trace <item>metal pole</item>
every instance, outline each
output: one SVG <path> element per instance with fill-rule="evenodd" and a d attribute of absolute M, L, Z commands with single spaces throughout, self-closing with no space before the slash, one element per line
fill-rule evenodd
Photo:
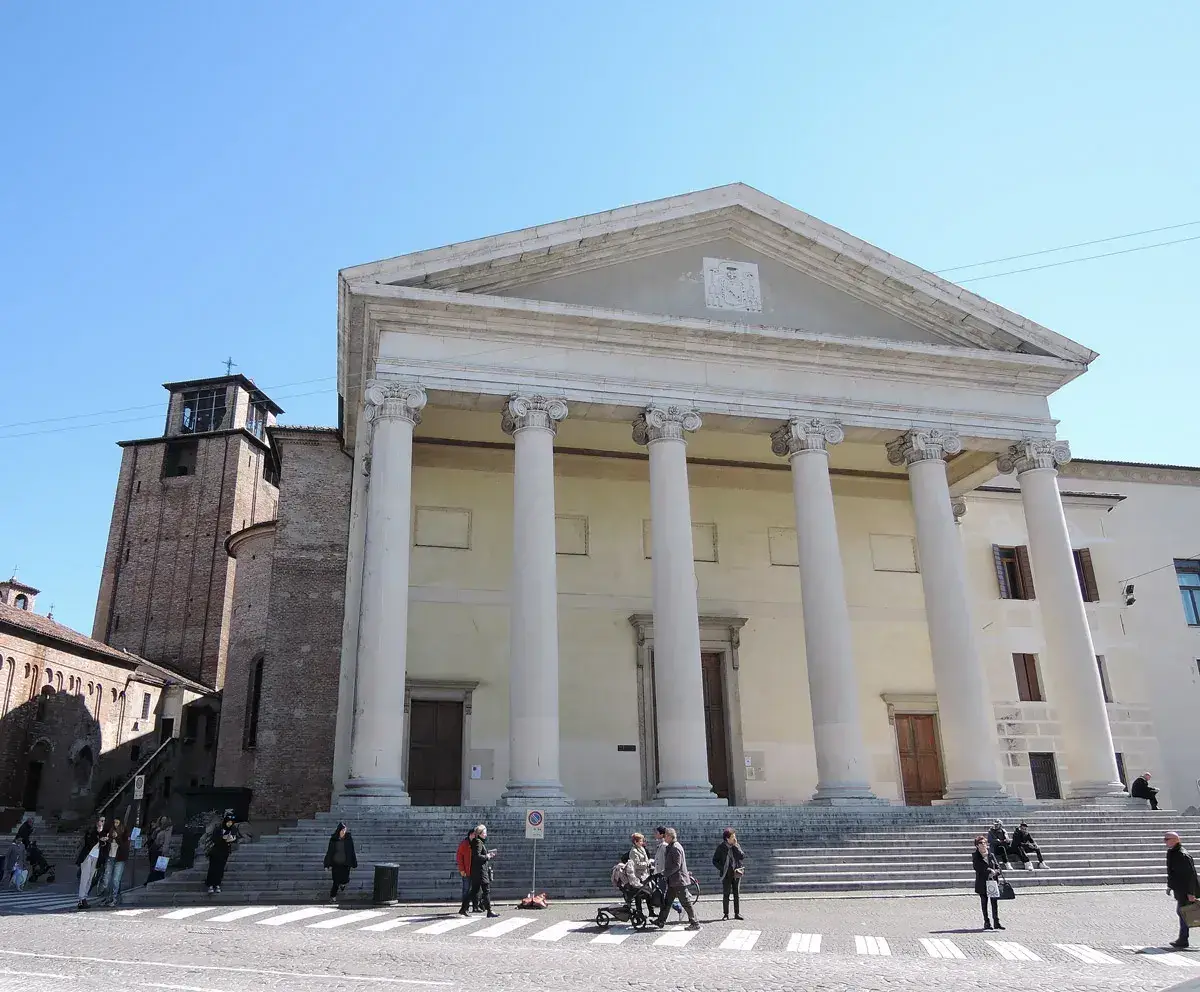
<path fill-rule="evenodd" d="M 532 876 L 533 874 L 532 883 L 532 894 L 536 895 L 536 862 L 537 840 L 533 839 L 533 865 Z"/>

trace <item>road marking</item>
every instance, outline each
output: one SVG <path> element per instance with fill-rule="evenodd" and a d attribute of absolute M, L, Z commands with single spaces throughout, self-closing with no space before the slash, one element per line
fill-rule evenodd
<path fill-rule="evenodd" d="M 699 932 L 698 930 L 689 930 L 680 924 L 666 931 L 653 942 L 655 946 L 682 947 L 691 941 Z"/>
<path fill-rule="evenodd" d="M 308 924 L 306 928 L 331 929 L 349 925 L 378 917 L 385 914 L 381 911 L 367 910 L 352 912 L 340 912 L 335 917 Z"/>
<path fill-rule="evenodd" d="M 583 922 L 573 921 L 561 921 L 529 937 L 530 940 L 549 941 L 559 941 L 569 933 L 593 925 L 594 921 Z"/>
<path fill-rule="evenodd" d="M 610 928 L 596 937 L 592 939 L 591 943 L 604 944 L 621 944 L 637 931 L 631 926 L 627 925 L 619 925 Z"/>
<path fill-rule="evenodd" d="M 303 908 L 265 919 L 256 921 L 260 925 L 281 926 L 289 923 L 337 912 L 336 908 L 322 907 L 305 907 Z"/>
<path fill-rule="evenodd" d="M 816 954 L 820 952 L 822 935 L 818 934 L 795 933 L 790 936 L 787 952 L 806 953 Z"/>
<path fill-rule="evenodd" d="M 143 983 L 142 987 L 169 990 L 176 990 L 176 992 L 224 992 L 224 990 L 219 990 L 196 986 L 155 983 Z"/>
<path fill-rule="evenodd" d="M 117 916 L 128 917 L 137 916 L 149 912 L 150 908 L 138 908 L 134 909 L 114 910 L 110 915 Z"/>
<path fill-rule="evenodd" d="M 240 909 L 211 918 L 206 922 L 231 922 L 252 916 L 275 911 L 279 907 L 271 906 L 263 906 L 261 907 L 254 906 Z"/>
<path fill-rule="evenodd" d="M 59 973 L 48 973 L 25 971 L 0 968 L 0 975 L 14 976 L 19 977 L 31 977 L 64 979 L 73 981 L 78 980 L 78 976 L 70 975 Z"/>
<path fill-rule="evenodd" d="M 441 920 L 418 929 L 415 933 L 430 934 L 441 934 L 478 922 L 476 917 L 460 917 L 456 916 Z"/>
<path fill-rule="evenodd" d="M 1185 954 L 1159 947 L 1142 945 L 1125 945 L 1123 949 L 1133 951 L 1141 956 L 1167 966 L 1187 968 L 1192 967 L 1200 967 L 1200 961 Z"/>
<path fill-rule="evenodd" d="M 301 978 L 343 982 L 356 982 L 392 985 L 411 985 L 437 987 L 451 986 L 453 982 L 446 980 L 434 980 L 367 975 L 299 972 L 244 967 L 196 964 L 148 960 L 124 959 L 109 959 L 91 956 L 55 954 L 38 952 L 18 951 L 0 948 L 0 955 L 23 958 L 126 966 L 235 974 L 258 975 L 274 977 Z"/>
<path fill-rule="evenodd" d="M 498 937 L 516 930 L 522 927 L 533 923 L 534 919 L 513 917 L 489 926 L 474 932 L 470 935 L 474 937 L 491 938 Z"/>
<path fill-rule="evenodd" d="M 1091 964 L 1122 964 L 1119 960 L 1085 945 L 1065 944 L 1055 944 L 1055 946 L 1082 961 Z"/>
<path fill-rule="evenodd" d="M 1038 955 L 1016 942 L 1002 941 L 987 941 L 985 942 L 1006 960 L 1027 961 L 1037 962 L 1042 960 Z"/>
<path fill-rule="evenodd" d="M 392 919 L 372 925 L 360 928 L 364 932 L 385 932 L 396 928 L 405 926 L 420 922 L 425 922 L 430 917 L 418 916 L 413 917 L 401 917 Z"/>
<path fill-rule="evenodd" d="M 189 907 L 176 910 L 164 914 L 159 918 L 166 919 L 184 919 L 207 912 L 212 912 L 213 906 L 202 906 L 200 907 Z"/>
<path fill-rule="evenodd" d="M 719 946 L 719 950 L 751 951 L 761 934 L 759 930 L 747 930 L 733 929 Z"/>
<path fill-rule="evenodd" d="M 965 960 L 965 954 L 951 940 L 943 938 L 919 938 L 920 942 L 931 958 Z"/>
<path fill-rule="evenodd" d="M 856 953 L 860 955 L 883 956 L 890 956 L 892 952 L 886 938 L 869 936 L 861 936 L 855 935 Z"/>

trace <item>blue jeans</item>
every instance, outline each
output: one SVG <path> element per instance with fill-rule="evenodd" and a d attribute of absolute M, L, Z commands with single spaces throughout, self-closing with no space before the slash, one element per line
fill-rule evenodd
<path fill-rule="evenodd" d="M 126 864 L 111 858 L 106 863 L 101 888 L 101 905 L 121 905 L 121 885 Z"/>

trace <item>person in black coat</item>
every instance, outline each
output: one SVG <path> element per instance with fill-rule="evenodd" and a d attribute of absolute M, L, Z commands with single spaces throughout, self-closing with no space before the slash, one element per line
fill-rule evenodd
<path fill-rule="evenodd" d="M 110 837 L 110 829 L 104 816 L 99 816 L 95 825 L 85 831 L 75 862 L 79 869 L 78 909 L 89 909 L 88 896 L 93 886 L 101 876 L 109 855 Z"/>
<path fill-rule="evenodd" d="M 339 822 L 330 838 L 324 861 L 324 868 L 332 870 L 332 883 L 329 898 L 332 902 L 337 897 L 339 890 L 345 887 L 349 880 L 351 870 L 357 868 L 357 862 L 352 835 L 345 822 Z"/>
<path fill-rule="evenodd" d="M 1177 939 L 1169 945 L 1180 950 L 1189 947 L 1189 927 L 1182 914 L 1183 906 L 1200 898 L 1200 880 L 1197 876 L 1193 858 L 1183 847 L 1178 833 L 1173 831 L 1165 833 L 1164 838 L 1167 848 L 1167 868 L 1168 890 L 1176 899 L 1179 918 L 1179 934 Z"/>
<path fill-rule="evenodd" d="M 1130 797 L 1145 799 L 1149 801 L 1151 810 L 1158 810 L 1157 790 L 1149 785 L 1149 779 L 1153 776 L 1148 772 L 1144 772 L 1142 776 L 1136 777 L 1130 787 Z"/>
<path fill-rule="evenodd" d="M 730 897 L 732 894 L 735 919 L 740 920 L 744 919 L 740 913 L 740 883 L 744 870 L 745 855 L 739 844 L 735 831 L 727 827 L 723 832 L 723 840 L 718 844 L 711 861 L 719 873 L 722 881 L 723 919 L 729 920 Z"/>
<path fill-rule="evenodd" d="M 995 856 L 990 853 L 987 837 L 980 835 L 975 838 L 975 848 L 972 858 L 975 875 L 974 891 L 979 896 L 984 923 L 983 930 L 1001 930 L 1005 929 L 1000 923 L 998 916 L 998 898 L 990 898 L 991 910 L 991 919 L 989 923 L 987 884 L 989 880 L 999 880 L 1001 873 L 1001 867 Z"/>
<path fill-rule="evenodd" d="M 468 909 L 477 899 L 479 905 L 485 909 L 488 918 L 494 918 L 500 915 L 492 911 L 489 892 L 492 876 L 492 868 L 490 863 L 496 852 L 489 851 L 486 844 L 487 832 L 486 825 L 481 824 L 476 827 L 475 837 L 471 844 L 471 886 L 467 895 L 463 898 L 459 914 L 464 917 L 469 915 Z"/>
<path fill-rule="evenodd" d="M 216 825 L 210 835 L 209 854 L 209 865 L 205 883 L 209 893 L 220 893 L 224 874 L 227 862 L 234 845 L 242 838 L 236 823 L 235 815 L 232 809 L 226 809 L 221 822 Z"/>

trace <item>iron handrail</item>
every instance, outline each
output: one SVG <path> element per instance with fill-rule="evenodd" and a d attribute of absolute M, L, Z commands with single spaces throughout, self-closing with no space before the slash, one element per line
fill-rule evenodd
<path fill-rule="evenodd" d="M 134 783 L 135 779 L 161 755 L 168 747 L 174 743 L 173 737 L 163 742 L 130 776 L 125 783 L 110 796 L 108 800 L 95 811 L 95 816 L 101 815 Z"/>

